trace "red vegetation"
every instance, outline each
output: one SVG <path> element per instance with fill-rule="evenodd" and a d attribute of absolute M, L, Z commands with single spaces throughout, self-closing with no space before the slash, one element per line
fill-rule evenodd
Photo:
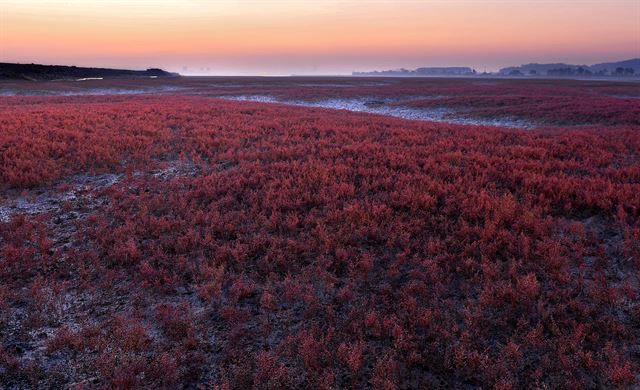
<path fill-rule="evenodd" d="M 13 198 L 37 199 L 37 193 L 77 192 L 63 206 L 39 214 L 11 213 L 0 228 L 0 382 L 9 387 L 62 387 L 70 383 L 83 388 L 177 388 L 205 384 L 219 389 L 342 388 L 626 388 L 638 385 L 640 362 L 640 136 L 636 111 L 623 109 L 631 118 L 604 121 L 628 127 L 567 128 L 525 131 L 419 122 L 329 110 L 235 102 L 198 97 L 128 97 L 3 98 L 0 102 L 0 173 L 5 207 Z M 45 187 L 52 183 L 67 183 L 69 176 L 123 172 L 118 181 L 81 192 L 72 185 Z"/>
<path fill-rule="evenodd" d="M 574 96 L 559 96 L 555 94 L 526 95 L 521 93 L 513 95 L 469 95 L 437 99 L 415 100 L 408 103 L 401 103 L 412 107 L 440 107 L 465 109 L 464 114 L 469 117 L 484 118 L 506 118 L 525 119 L 548 125 L 589 125 L 596 124 L 607 125 L 640 126 L 640 99 L 596 95 Z"/>
<path fill-rule="evenodd" d="M 270 95 L 285 101 L 293 100 L 312 101 L 327 99 L 364 99 L 374 103 L 401 107 L 422 108 L 442 108 L 454 110 L 448 117 L 453 118 L 526 120 L 537 126 L 572 126 L 595 125 L 620 126 L 640 126 L 640 89 L 636 83 L 591 82 L 571 80 L 547 80 L 471 79 L 403 78 L 371 79 L 365 78 L 346 81 L 328 80 L 314 83 L 303 79 L 298 83 L 283 83 L 277 79 L 251 83 L 243 83 L 239 86 L 206 89 L 206 93 L 213 96 L 238 95 Z"/>

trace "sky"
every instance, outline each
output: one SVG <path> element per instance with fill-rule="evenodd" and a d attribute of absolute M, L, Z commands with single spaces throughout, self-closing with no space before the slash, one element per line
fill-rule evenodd
<path fill-rule="evenodd" d="M 561 62 L 587 64 L 640 57 L 640 0 L 303 0 L 0 0 L 0 62 L 63 64 L 141 69 L 157 67 L 186 74 L 244 75 L 345 74 L 357 71 L 434 66 L 471 66 L 480 71 L 532 62 Z"/>

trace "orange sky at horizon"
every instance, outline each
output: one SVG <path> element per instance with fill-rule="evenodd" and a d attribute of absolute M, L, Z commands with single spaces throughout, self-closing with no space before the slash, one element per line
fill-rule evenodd
<path fill-rule="evenodd" d="M 137 68 L 156 66 L 183 73 L 238 74 L 289 74 L 348 73 L 352 71 L 404 67 L 460 65 L 492 70 L 504 66 L 530 62 L 556 62 L 589 63 L 640 57 L 640 0 L 558 0 L 554 1 L 406 0 L 328 0 L 322 1 L 294 0 L 180 0 L 131 1 L 117 0 L 2 0 L 0 7 L 0 61 L 48 63 Z"/>

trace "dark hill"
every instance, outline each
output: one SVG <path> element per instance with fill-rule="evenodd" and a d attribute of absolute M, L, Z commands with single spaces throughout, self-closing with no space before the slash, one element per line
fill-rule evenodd
<path fill-rule="evenodd" d="M 176 77 L 180 74 L 168 72 L 157 68 L 152 68 L 140 71 L 134 70 L 99 68 L 92 68 L 71 66 L 51 65 L 29 64 L 5 63 L 0 63 L 0 80 L 4 79 L 43 80 L 69 79 L 92 78 L 114 78 L 137 77 Z"/>

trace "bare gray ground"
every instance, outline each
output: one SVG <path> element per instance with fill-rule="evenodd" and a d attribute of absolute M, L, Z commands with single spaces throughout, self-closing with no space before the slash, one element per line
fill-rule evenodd
<path fill-rule="evenodd" d="M 60 291 L 54 291 L 51 286 L 40 290 L 39 309 L 31 306 L 28 288 L 15 293 L 21 298 L 0 315 L 0 338 L 4 347 L 12 351 L 21 367 L 33 367 L 33 388 L 62 388 L 69 389 L 85 386 L 93 388 L 99 385 L 96 378 L 87 375 L 82 364 L 68 364 L 71 360 L 62 352 L 49 352 L 48 345 L 62 328 L 74 332 L 94 326 L 105 332 L 104 325 L 119 315 L 127 316 L 133 310 L 133 302 L 138 298 L 125 291 L 106 290 L 99 288 L 89 289 L 62 282 Z M 87 224 L 87 219 L 98 210 L 109 205 L 108 188 L 125 182 L 126 175 L 121 173 L 107 173 L 98 175 L 78 175 L 66 178 L 56 184 L 23 191 L 6 190 L 0 199 L 0 223 L 5 223 L 17 216 L 39 218 L 49 229 L 54 264 L 64 263 L 70 250 L 84 246 L 77 233 Z M 162 181 L 177 177 L 196 174 L 197 170 L 191 163 L 183 161 L 171 161 L 166 167 L 145 172 L 134 172 L 133 177 L 147 175 Z M 198 315 L 204 315 L 201 303 L 193 291 L 179 291 L 173 296 L 168 296 L 156 304 L 189 302 Z M 144 324 L 152 341 L 163 337 L 155 322 L 148 321 Z M 0 382 L 0 388 L 22 389 L 31 388 L 19 386 L 6 387 Z M 147 307 L 148 313 L 154 313 L 155 305 Z M 40 316 L 41 311 L 47 313 L 46 317 Z"/>
<path fill-rule="evenodd" d="M 33 215 L 47 213 L 53 213 L 58 214 L 61 210 L 64 203 L 69 202 L 73 202 L 81 200 L 88 201 L 94 200 L 94 191 L 98 189 L 103 189 L 116 183 L 122 179 L 123 174 L 104 174 L 95 176 L 87 175 L 77 175 L 64 181 L 70 188 L 63 191 L 56 191 L 55 188 L 46 187 L 24 192 L 9 191 L 5 192 L 0 202 L 0 222 L 8 222 L 13 215 Z"/>
<path fill-rule="evenodd" d="M 235 96 L 218 96 L 221 98 L 229 100 L 248 101 L 266 103 L 277 103 L 295 106 L 314 107 L 369 113 L 390 116 L 411 120 L 418 120 L 465 125 L 476 125 L 528 129 L 535 127 L 533 123 L 523 120 L 499 118 L 491 119 L 473 118 L 463 117 L 464 111 L 447 108 L 413 108 L 396 105 L 392 106 L 387 105 L 395 101 L 387 99 L 365 98 L 334 98 L 315 101 L 295 100 L 280 100 L 271 95 L 237 95 Z"/>
<path fill-rule="evenodd" d="M 163 86 L 161 87 L 137 88 L 96 88 L 73 90 L 64 91 L 48 90 L 18 90 L 0 87 L 0 96 L 73 96 L 96 95 L 118 95 L 141 94 L 163 93 L 178 92 L 188 88 L 173 86 Z"/>

